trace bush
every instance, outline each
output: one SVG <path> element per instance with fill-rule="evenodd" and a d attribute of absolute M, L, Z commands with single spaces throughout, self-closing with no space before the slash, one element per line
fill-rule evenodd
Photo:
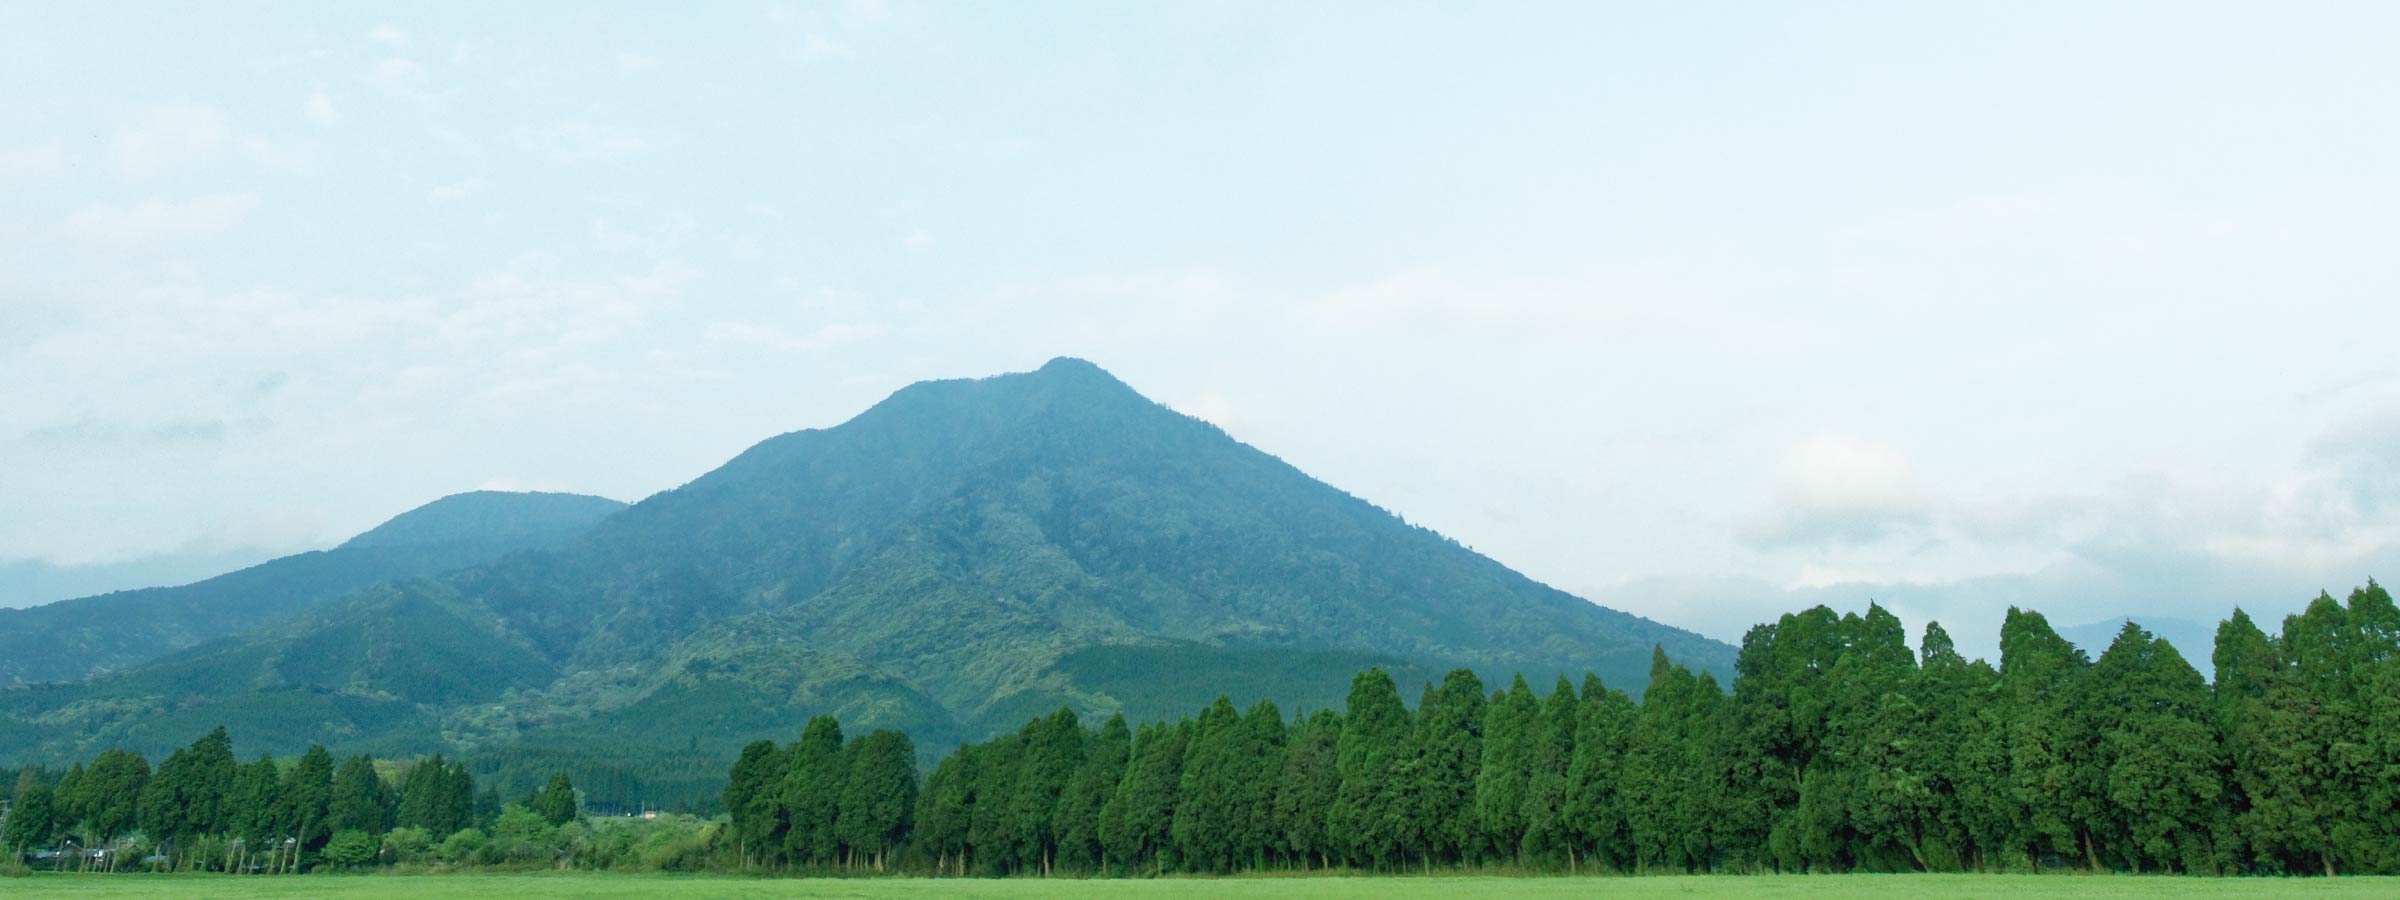
<path fill-rule="evenodd" d="M 493 824 L 490 843 L 483 849 L 482 860 L 489 864 L 509 863 L 518 864 L 554 861 L 558 847 L 558 829 L 527 807 L 511 803 L 504 808 Z"/>
<path fill-rule="evenodd" d="M 0 858 L 0 877 L 27 877 L 32 874 L 32 870 L 12 853 L 5 858 Z"/>
<path fill-rule="evenodd" d="M 345 830 L 332 836 L 321 855 L 326 865 L 342 868 L 352 868 L 374 862 L 380 845 L 373 836 L 358 830 Z"/>
<path fill-rule="evenodd" d="M 473 862 L 475 857 L 488 842 L 486 835 L 479 829 L 470 827 L 459 831 L 447 837 L 435 853 L 440 860 L 456 864 L 465 864 Z"/>
<path fill-rule="evenodd" d="M 425 829 L 411 826 L 394 829 L 385 836 L 384 848 L 394 862 L 407 863 L 421 862 L 425 859 L 431 847 L 431 837 Z"/>

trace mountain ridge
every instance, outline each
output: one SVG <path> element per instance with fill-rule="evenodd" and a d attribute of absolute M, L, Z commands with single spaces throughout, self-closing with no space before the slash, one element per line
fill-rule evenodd
<path fill-rule="evenodd" d="M 787 738 L 805 715 L 840 708 L 850 726 L 907 728 L 926 749 L 1016 726 L 1024 715 L 1069 706 L 1091 715 L 1168 716 L 1205 703 L 1223 680 L 1292 705 L 1331 705 L 1323 672 L 1370 663 L 1426 674 L 1468 665 L 1494 676 L 1592 672 L 1638 691 L 1655 644 L 1694 666 L 1730 674 L 1732 647 L 1558 592 L 1143 396 L 1090 362 L 1060 358 L 1032 372 L 912 384 L 838 425 L 771 436 L 700 477 L 612 514 L 572 541 L 449 573 L 374 588 L 280 625 L 96 683 L 0 699 L 0 753 L 44 753 L 96 741 L 175 741 L 154 723 L 203 719 L 210 708 L 259 720 L 249 737 L 281 753 L 318 731 L 350 735 L 354 745 L 396 753 L 502 747 L 521 753 L 578 754 L 606 722 L 640 731 L 626 742 L 659 747 L 646 722 L 678 721 L 695 750 L 722 755 L 757 737 Z M 1190 683 L 1157 688 L 1128 673 L 1190 671 Z M 94 711 L 72 729 L 35 724 L 66 708 Z M 303 727 L 279 710 L 305 693 L 312 717 Z M 169 703 L 160 683 L 197 686 Z"/>
<path fill-rule="evenodd" d="M 483 564 L 515 552 L 553 546 L 571 539 L 626 504 L 603 498 L 569 494 L 471 492 L 441 498 L 405 512 L 331 549 L 294 554 L 188 584 L 113 592 L 0 612 L 0 685 L 74 680 L 134 665 L 292 615 L 373 585 Z"/>

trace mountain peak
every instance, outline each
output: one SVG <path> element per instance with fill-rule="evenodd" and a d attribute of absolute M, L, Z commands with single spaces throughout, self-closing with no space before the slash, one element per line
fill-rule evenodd
<path fill-rule="evenodd" d="M 449 495 L 409 510 L 340 545 L 345 548 L 408 546 L 470 542 L 517 541 L 536 536 L 570 537 L 626 505 L 615 500 L 581 494 L 479 490 Z"/>
<path fill-rule="evenodd" d="M 1077 357 L 1061 356 L 1050 360 L 1038 369 L 1036 373 L 1059 377 L 1079 377 L 1098 376 L 1113 381 L 1117 380 L 1100 366 L 1088 360 Z"/>
<path fill-rule="evenodd" d="M 1023 376 L 1026 380 L 1045 385 L 1068 386 L 1079 389 L 1100 390 L 1132 396 L 1141 396 L 1132 387 L 1098 365 L 1082 358 L 1062 356 L 1050 360 L 1036 370 Z"/>

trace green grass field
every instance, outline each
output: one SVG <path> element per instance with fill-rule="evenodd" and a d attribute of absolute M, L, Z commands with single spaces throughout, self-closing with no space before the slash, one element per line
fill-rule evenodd
<path fill-rule="evenodd" d="M 991 898 L 995 900 L 1094 897 L 1171 898 L 1204 897 L 1321 900 L 1356 898 L 1784 897 L 1938 898 L 1991 896 L 2057 898 L 2167 897 L 2400 897 L 2400 879 L 2210 879 L 2121 876 L 1848 875 L 1844 876 L 1593 878 L 1402 877 L 1369 878 L 1260 878 L 1081 881 L 1062 880 L 772 879 L 571 873 L 551 874 L 392 875 L 268 877 L 43 875 L 0 880 L 0 896 L 102 898 L 503 898 L 519 900 L 558 898 L 850 898 Z"/>

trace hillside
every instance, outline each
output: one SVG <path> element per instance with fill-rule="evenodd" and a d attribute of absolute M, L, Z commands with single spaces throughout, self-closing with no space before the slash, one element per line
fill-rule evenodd
<path fill-rule="evenodd" d="M 1224 690 L 1307 708 L 1334 704 L 1346 674 L 1379 663 L 1418 683 L 1463 664 L 1498 680 L 1590 671 L 1631 690 L 1645 683 L 1653 644 L 1694 666 L 1729 672 L 1733 648 L 1556 591 L 1146 399 L 1092 364 L 1059 359 L 1032 373 L 912 385 L 840 426 L 772 437 L 691 483 L 626 509 L 564 546 L 354 595 L 263 631 L 211 644 L 98 683 L 0 694 L 0 756 L 49 755 L 106 741 L 163 749 L 220 720 L 259 749 L 283 753 L 328 737 L 389 752 L 498 748 L 587 768 L 653 751 L 683 751 L 715 768 L 746 740 L 791 737 L 810 714 L 837 713 L 849 728 L 905 727 L 928 752 L 1067 704 L 1089 715 L 1178 716 Z"/>
<path fill-rule="evenodd" d="M 439 499 L 403 514 L 331 550 L 296 554 L 188 585 L 117 592 L 18 610 L 0 610 L 0 685 L 75 680 L 145 662 L 200 643 L 287 618 L 300 611 L 372 585 L 479 565 L 521 550 L 555 546 L 573 538 L 625 505 L 614 500 L 571 494 L 472 492 Z"/>

